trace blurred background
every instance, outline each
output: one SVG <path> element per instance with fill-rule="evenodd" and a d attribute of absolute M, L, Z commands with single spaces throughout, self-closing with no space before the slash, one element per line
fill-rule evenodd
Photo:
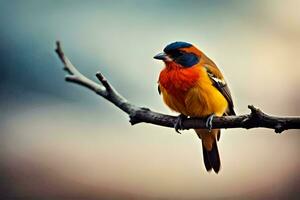
<path fill-rule="evenodd" d="M 299 130 L 289 130 L 280 135 L 266 129 L 224 129 L 219 145 L 222 163 L 220 174 L 207 173 L 203 165 L 200 141 L 191 129 L 179 136 L 174 130 L 147 124 L 132 126 L 128 123 L 128 116 L 111 104 L 83 87 L 65 82 L 63 67 L 54 51 L 56 40 L 60 40 L 67 55 L 83 74 L 95 80 L 95 73 L 100 69 L 119 92 L 134 104 L 148 107 L 156 111 L 176 115 L 167 109 L 157 92 L 157 79 L 163 64 L 151 58 L 157 53 L 161 52 L 164 46 L 173 41 L 186 41 L 194 44 L 204 51 L 223 71 L 232 91 L 237 113 L 249 113 L 247 105 L 252 104 L 271 114 L 278 115 L 300 115 L 300 96 L 299 92 L 300 66 L 299 56 L 300 48 L 300 1 L 259 0 L 249 1 L 172 1 L 37 1 L 22 1 L 0 0 L 0 70 L 0 199 L 193 199 L 297 199 L 300 195 L 300 137 Z"/>

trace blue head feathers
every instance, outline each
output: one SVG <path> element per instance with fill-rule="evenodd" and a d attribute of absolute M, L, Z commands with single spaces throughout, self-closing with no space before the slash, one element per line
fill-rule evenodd
<path fill-rule="evenodd" d="M 192 44 L 185 42 L 174 42 L 168 45 L 164 48 L 164 52 L 166 53 L 182 48 L 184 48 L 192 46 Z"/>

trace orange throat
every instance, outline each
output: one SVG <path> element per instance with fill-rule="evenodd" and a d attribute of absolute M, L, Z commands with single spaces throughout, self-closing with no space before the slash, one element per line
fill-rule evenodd
<path fill-rule="evenodd" d="M 189 89 L 195 86 L 199 78 L 199 68 L 197 65 L 192 67 L 187 68 L 183 68 L 178 64 L 174 62 L 166 62 L 166 66 L 161 72 L 159 78 L 159 84 L 165 89 L 167 93 L 175 97 L 182 98 L 186 93 Z"/>

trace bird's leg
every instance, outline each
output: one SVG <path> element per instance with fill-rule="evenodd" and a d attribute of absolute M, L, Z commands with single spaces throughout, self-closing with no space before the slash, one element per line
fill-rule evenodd
<path fill-rule="evenodd" d="M 183 121 L 183 120 L 187 119 L 187 116 L 186 116 L 182 114 L 181 114 L 177 117 L 176 122 L 174 126 L 176 132 L 180 134 L 181 134 L 179 130 L 182 130 L 183 123 L 182 125 Z"/>
<path fill-rule="evenodd" d="M 212 121 L 215 115 L 213 112 L 212 114 L 208 116 L 206 123 L 206 127 L 208 128 L 209 132 L 211 132 L 212 126 Z"/>

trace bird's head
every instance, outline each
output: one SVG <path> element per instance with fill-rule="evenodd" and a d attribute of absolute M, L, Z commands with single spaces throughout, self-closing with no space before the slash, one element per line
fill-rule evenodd
<path fill-rule="evenodd" d="M 163 51 L 165 52 L 161 53 L 160 53 L 155 56 L 154 55 L 154 59 L 162 60 L 163 61 L 168 65 L 174 63 L 178 65 L 183 68 L 188 68 L 193 66 L 199 63 L 201 58 L 202 52 L 195 47 L 191 44 L 186 42 L 173 42 L 165 47 Z"/>

